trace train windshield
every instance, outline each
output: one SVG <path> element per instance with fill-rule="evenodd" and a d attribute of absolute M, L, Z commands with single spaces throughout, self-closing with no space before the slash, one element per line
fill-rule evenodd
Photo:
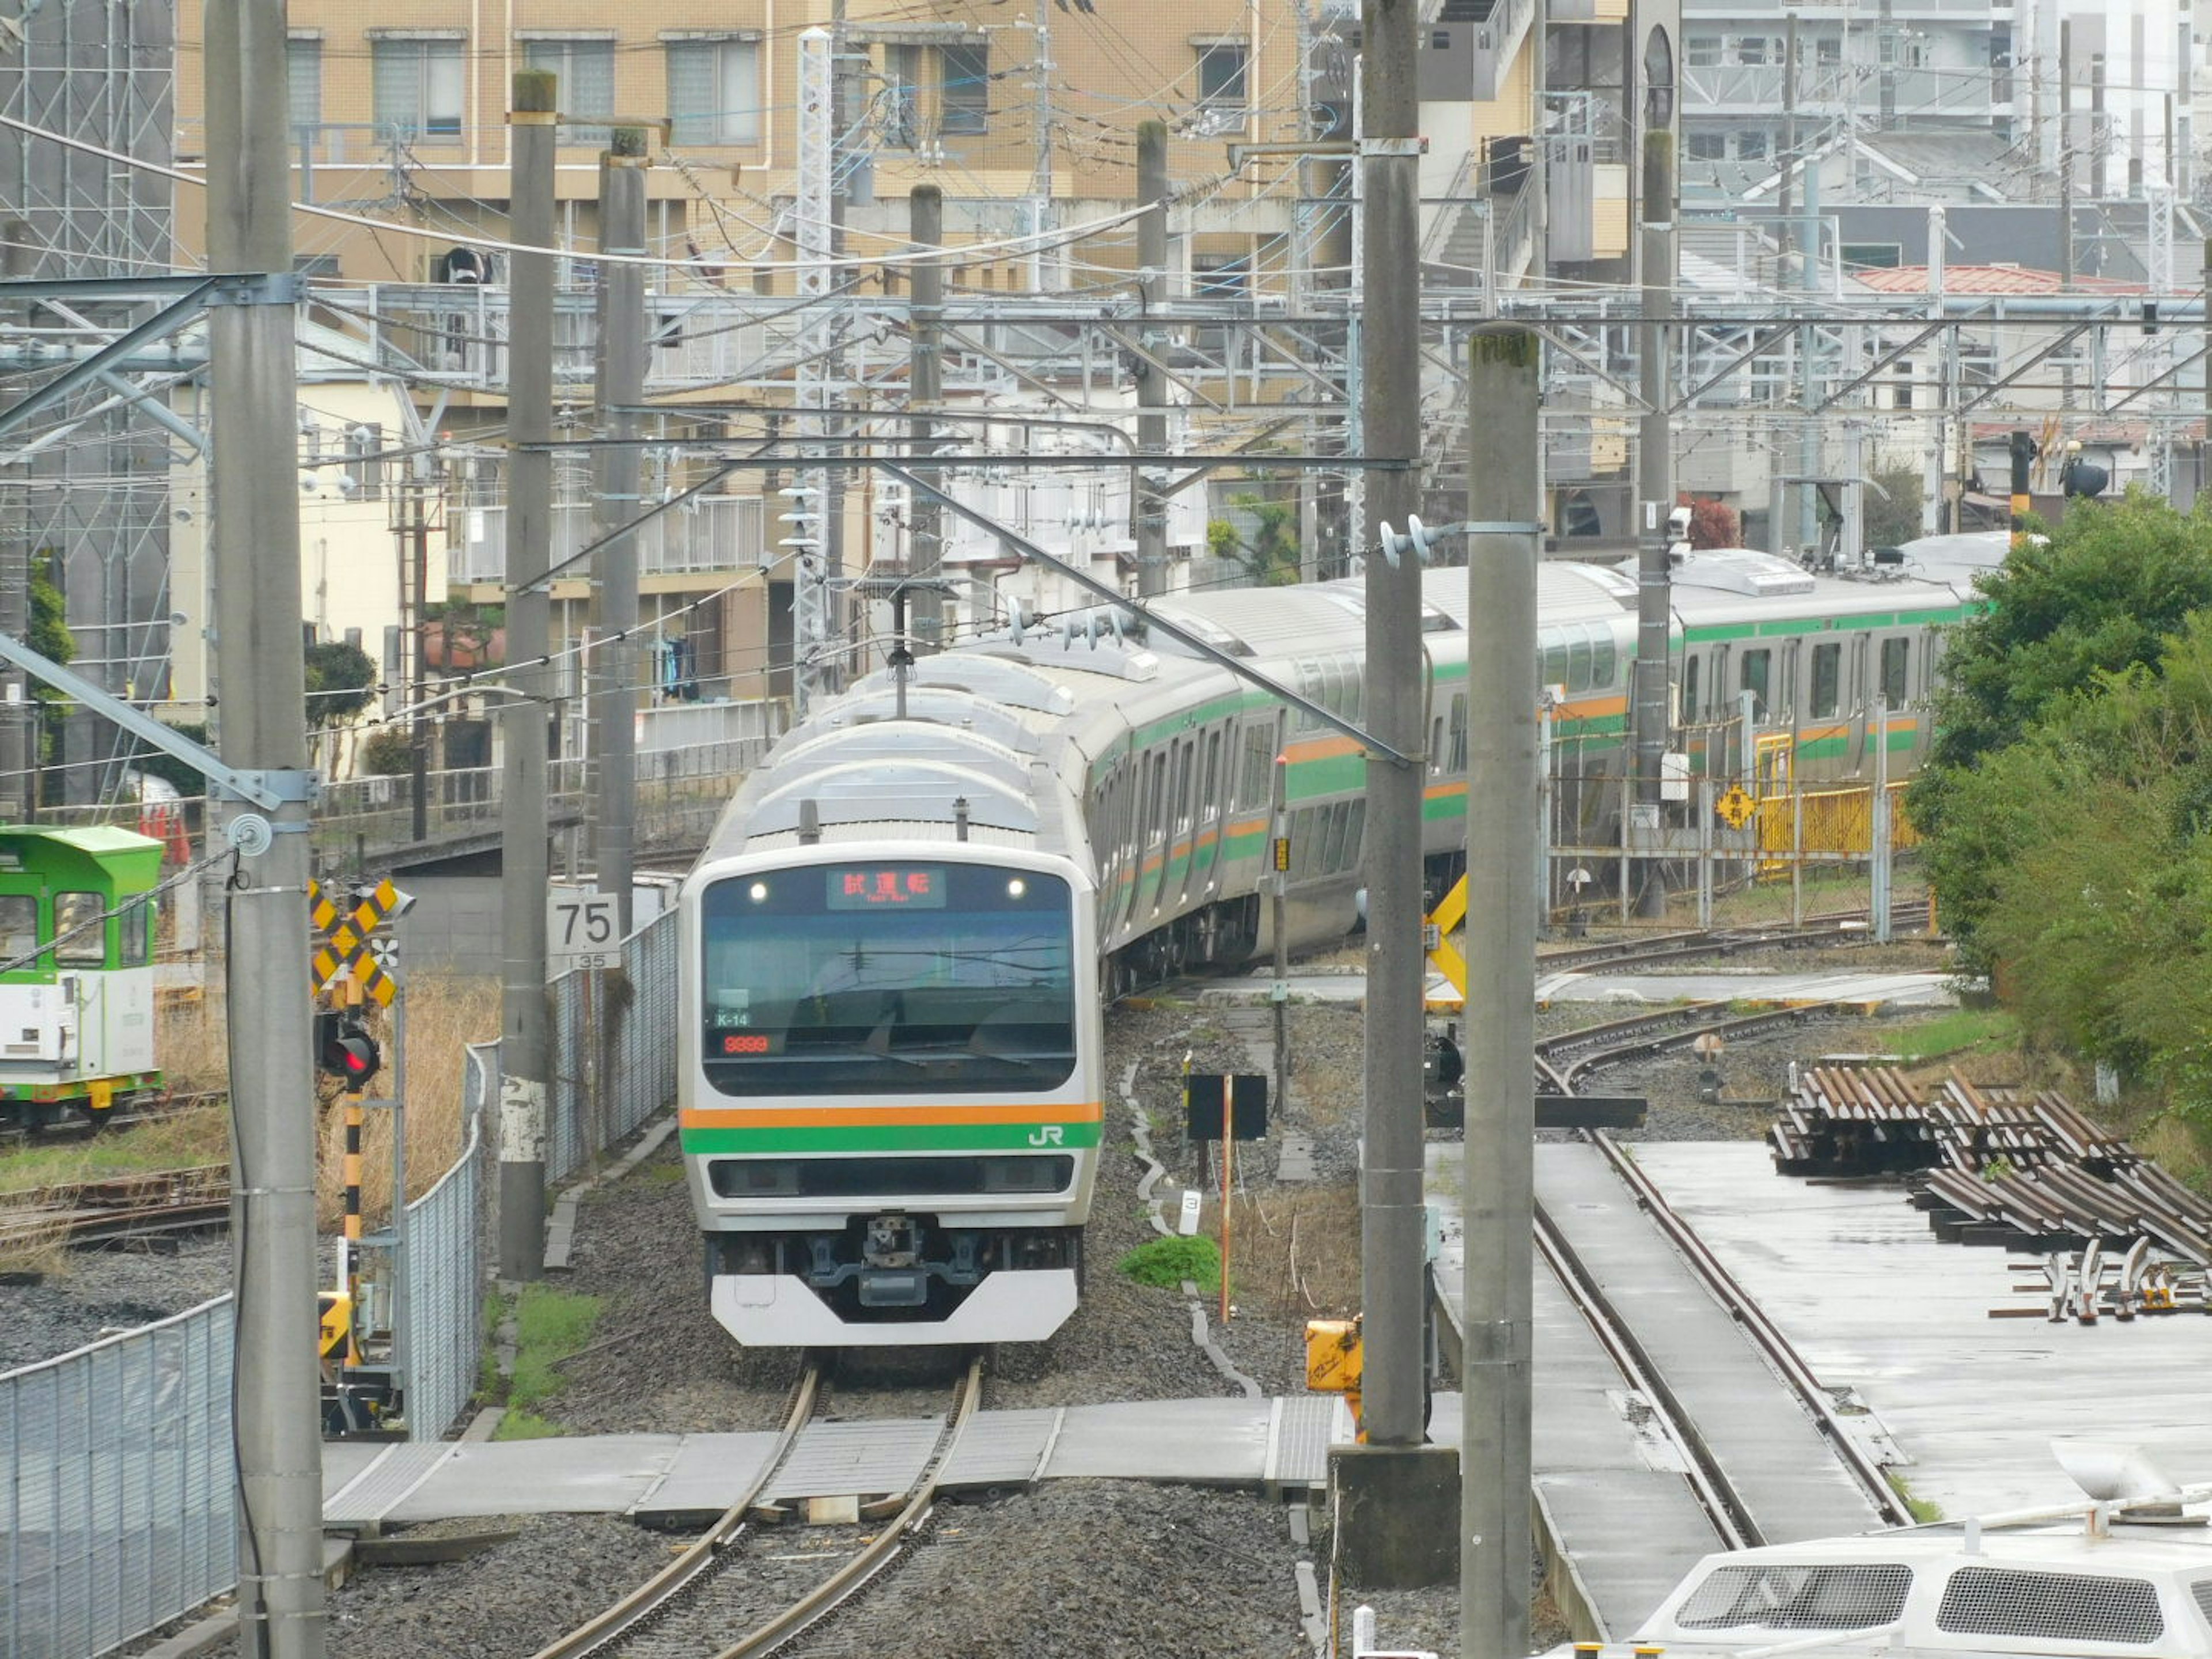
<path fill-rule="evenodd" d="M 1063 879 L 1034 872 L 919 860 L 811 865 L 723 879 L 708 885 L 701 901 L 702 1056 L 708 1081 L 722 1095 L 745 1097 L 1053 1088 L 1074 1070 L 1076 1028 L 1072 890 Z"/>

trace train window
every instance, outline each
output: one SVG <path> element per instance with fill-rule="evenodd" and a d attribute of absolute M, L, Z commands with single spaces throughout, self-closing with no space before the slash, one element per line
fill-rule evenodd
<path fill-rule="evenodd" d="M 1596 688 L 1609 688 L 1615 683 L 1615 646 L 1610 632 L 1601 624 L 1591 624 L 1592 641 L 1592 685 Z"/>
<path fill-rule="evenodd" d="M 1208 732 L 1206 754 L 1200 810 L 1203 818 L 1210 822 L 1218 817 L 1220 811 L 1219 800 L 1221 732 L 1218 728 Z"/>
<path fill-rule="evenodd" d="M 1556 633 L 1548 633 L 1541 638 L 1541 678 L 1544 684 L 1565 687 L 1569 680 L 1567 647 Z"/>
<path fill-rule="evenodd" d="M 1679 719 L 1685 723 L 1695 723 L 1700 712 L 1698 703 L 1700 658 L 1686 653 L 1683 661 L 1680 685 L 1680 702 Z"/>
<path fill-rule="evenodd" d="M 1453 696 L 1449 714 L 1449 769 L 1455 775 L 1464 775 L 1468 767 L 1468 737 L 1466 696 L 1462 693 Z"/>
<path fill-rule="evenodd" d="M 1247 728 L 1244 736 L 1244 757 L 1238 805 L 1249 808 L 1267 802 L 1270 797 L 1269 771 L 1272 757 L 1271 732 L 1265 726 L 1255 726 Z"/>
<path fill-rule="evenodd" d="M 105 967 L 106 959 L 106 929 L 100 920 L 106 908 L 100 894 L 82 891 L 57 893 L 54 899 L 56 960 L 61 966 Z"/>
<path fill-rule="evenodd" d="M 1339 803 L 1327 809 L 1325 836 L 1322 858 L 1322 867 L 1325 872 L 1335 872 L 1347 867 L 1345 858 L 1346 832 L 1348 826 L 1348 803 Z"/>
<path fill-rule="evenodd" d="M 1840 704 L 1840 675 L 1841 646 L 1839 642 L 1815 644 L 1812 654 L 1812 678 L 1809 713 L 1816 719 L 1832 718 L 1838 713 Z"/>
<path fill-rule="evenodd" d="M 151 899 L 140 899 L 129 904 L 123 911 L 120 919 L 120 965 L 127 967 L 145 967 L 151 960 L 154 908 Z"/>
<path fill-rule="evenodd" d="M 1592 683 L 1591 646 L 1586 635 L 1571 640 L 1568 644 L 1568 669 L 1566 683 L 1571 694 L 1590 690 Z"/>
<path fill-rule="evenodd" d="M 1908 702 L 1909 638 L 1899 637 L 1884 640 L 1881 646 L 1880 667 L 1880 692 L 1887 708 L 1893 710 L 1903 708 Z"/>
<path fill-rule="evenodd" d="M 1168 755 L 1160 751 L 1152 757 L 1146 831 L 1149 842 L 1156 843 L 1165 840 L 1171 817 L 1171 803 L 1168 791 Z"/>
<path fill-rule="evenodd" d="M 38 905 L 35 898 L 27 895 L 0 896 L 0 961 L 13 963 L 32 955 L 38 949 Z"/>
<path fill-rule="evenodd" d="M 1440 775 L 1445 768 L 1444 733 L 1444 720 L 1441 715 L 1431 719 L 1428 749 L 1429 771 L 1431 776 Z"/>
<path fill-rule="evenodd" d="M 1754 698 L 1753 718 L 1763 718 L 1768 704 L 1771 652 L 1768 648 L 1745 651 L 1741 662 L 1740 690 L 1753 692 Z"/>
<path fill-rule="evenodd" d="M 1194 741 L 1187 741 L 1178 744 L 1175 822 L 1176 833 L 1187 836 L 1191 827 L 1193 816 L 1193 790 L 1195 749 Z"/>

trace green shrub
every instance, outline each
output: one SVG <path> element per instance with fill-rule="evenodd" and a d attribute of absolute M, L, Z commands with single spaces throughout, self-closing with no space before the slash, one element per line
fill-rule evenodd
<path fill-rule="evenodd" d="M 1204 1291 L 1218 1291 L 1220 1283 L 1220 1255 L 1214 1240 L 1203 1237 L 1169 1237 L 1152 1240 L 1127 1253 L 1117 1264 L 1118 1271 L 1142 1284 L 1177 1290 L 1185 1281 L 1195 1282 Z"/>

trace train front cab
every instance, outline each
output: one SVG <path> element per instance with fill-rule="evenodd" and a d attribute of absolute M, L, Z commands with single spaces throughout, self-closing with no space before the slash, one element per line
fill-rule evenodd
<path fill-rule="evenodd" d="M 0 1099 L 17 1121 L 53 1122 L 76 1109 L 102 1114 L 118 1099 L 156 1086 L 153 947 L 162 842 L 122 829 L 0 826 Z"/>
<path fill-rule="evenodd" d="M 709 1300 L 716 1321 L 748 1346 L 925 1346 L 1043 1340 L 1073 1312 L 1102 1122 L 1099 1001 L 1090 886 L 1066 860 L 966 843 L 852 845 L 720 860 L 694 873 L 682 905 L 685 1010 L 678 1103 L 687 1175 L 705 1241 Z"/>

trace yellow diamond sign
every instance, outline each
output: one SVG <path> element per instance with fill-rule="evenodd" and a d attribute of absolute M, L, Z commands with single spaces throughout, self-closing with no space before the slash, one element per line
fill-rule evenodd
<path fill-rule="evenodd" d="M 1467 906 L 1467 878 L 1463 874 L 1427 920 L 1430 937 L 1433 939 L 1427 951 L 1428 960 L 1454 988 L 1463 1005 L 1466 995 L 1467 964 L 1459 950 L 1449 941 L 1464 921 Z"/>
<path fill-rule="evenodd" d="M 1755 801 L 1739 785 L 1733 785 L 1714 802 L 1715 810 L 1731 829 L 1741 830 L 1755 811 Z"/>

